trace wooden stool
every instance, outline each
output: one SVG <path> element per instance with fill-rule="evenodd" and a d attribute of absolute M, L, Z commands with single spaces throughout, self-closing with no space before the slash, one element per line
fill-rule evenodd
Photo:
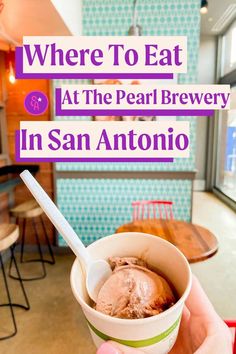
<path fill-rule="evenodd" d="M 14 254 L 14 250 L 13 246 L 18 238 L 19 236 L 19 226 L 12 224 L 0 224 L 0 261 L 2 272 L 4 282 L 8 300 L 8 303 L 0 304 L 0 307 L 4 307 L 9 306 L 11 314 L 14 329 L 11 334 L 0 338 L 0 340 L 6 339 L 12 337 L 17 333 L 17 329 L 15 317 L 13 308 L 16 307 L 22 308 L 29 311 L 30 307 L 29 302 L 24 288 L 23 283 L 18 267 Z M 14 263 L 19 282 L 25 299 L 26 305 L 18 304 L 12 302 L 10 292 L 8 285 L 6 274 L 2 257 L 1 252 L 10 248 L 11 254 L 11 263 Z"/>
<path fill-rule="evenodd" d="M 22 235 L 20 257 L 20 263 L 36 262 L 40 262 L 42 265 L 42 275 L 29 278 L 23 278 L 24 281 L 28 281 L 41 279 L 46 276 L 46 272 L 45 263 L 51 264 L 55 264 L 55 260 L 52 248 L 49 239 L 42 215 L 43 215 L 43 211 L 36 201 L 33 199 L 19 205 L 15 207 L 10 210 L 10 215 L 16 219 L 16 224 L 20 225 L 19 224 L 21 219 L 23 220 Z M 26 225 L 28 220 L 31 220 L 34 230 L 35 237 L 38 249 L 39 259 L 24 260 L 24 249 L 25 243 Z M 39 218 L 44 232 L 44 234 L 51 260 L 44 259 L 42 250 L 39 236 L 36 225 L 36 218 Z M 10 266 L 10 275 L 14 280 L 19 278 L 11 274 L 11 263 Z"/>

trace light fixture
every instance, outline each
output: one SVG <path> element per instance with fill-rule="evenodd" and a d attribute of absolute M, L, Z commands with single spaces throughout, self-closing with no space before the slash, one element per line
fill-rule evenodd
<path fill-rule="evenodd" d="M 201 3 L 200 13 L 202 14 L 206 14 L 208 11 L 208 1 L 206 0 L 202 0 Z"/>
<path fill-rule="evenodd" d="M 138 24 L 137 23 L 137 1 L 139 0 L 134 0 L 133 3 L 133 9 L 132 24 L 130 28 L 129 27 L 128 35 L 131 36 L 141 36 L 142 34 L 142 27 Z"/>
<path fill-rule="evenodd" d="M 11 61 L 9 64 L 9 74 L 8 78 L 10 83 L 13 84 L 16 82 L 15 74 L 14 69 Z"/>
<path fill-rule="evenodd" d="M 7 76 L 10 83 L 13 84 L 16 82 L 15 71 L 15 67 L 14 69 L 15 63 L 15 51 L 14 51 L 12 46 L 10 44 L 9 49 L 9 50 L 6 54 L 6 62 Z"/>

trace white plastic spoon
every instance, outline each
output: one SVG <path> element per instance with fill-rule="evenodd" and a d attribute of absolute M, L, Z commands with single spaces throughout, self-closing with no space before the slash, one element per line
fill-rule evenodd
<path fill-rule="evenodd" d="M 86 287 L 89 295 L 92 300 L 96 303 L 99 290 L 109 276 L 111 275 L 112 271 L 109 264 L 104 260 L 92 260 L 87 250 L 73 229 L 47 194 L 27 169 L 20 174 L 20 176 L 40 206 L 44 211 L 60 234 L 61 234 L 68 245 L 74 253 L 82 263 L 85 268 L 86 274 Z"/>

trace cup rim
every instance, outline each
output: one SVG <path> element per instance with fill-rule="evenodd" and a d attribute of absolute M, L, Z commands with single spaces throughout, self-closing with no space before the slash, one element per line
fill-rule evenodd
<path fill-rule="evenodd" d="M 79 259 L 77 257 L 73 263 L 70 274 L 70 282 L 73 293 L 76 298 L 83 309 L 84 307 L 93 317 L 94 315 L 98 318 L 110 322 L 114 324 L 137 324 L 145 324 L 155 322 L 157 318 L 161 320 L 176 310 L 181 304 L 185 302 L 190 292 L 192 285 L 192 272 L 189 264 L 186 258 L 182 252 L 175 246 L 171 243 L 157 236 L 149 234 L 137 232 L 122 232 L 124 233 L 115 234 L 103 237 L 97 240 L 88 246 L 88 248 L 92 245 L 99 243 L 102 243 L 104 238 L 108 239 L 118 235 L 122 237 L 129 235 L 138 235 L 142 236 L 145 235 L 145 237 L 158 239 L 158 243 L 159 242 L 167 244 L 179 254 L 185 264 L 188 271 L 188 283 L 186 288 L 182 295 L 174 305 L 168 309 L 159 314 L 149 317 L 145 318 L 133 319 L 124 319 L 110 316 L 102 313 L 93 308 L 84 301 L 81 296 L 79 296 L 75 289 L 74 284 L 74 278 L 73 276 L 76 266 L 80 265 Z"/>

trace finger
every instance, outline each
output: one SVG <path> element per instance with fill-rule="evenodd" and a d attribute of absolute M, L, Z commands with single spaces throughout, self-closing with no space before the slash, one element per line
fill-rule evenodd
<path fill-rule="evenodd" d="M 223 354 L 221 353 L 228 354 L 232 354 L 232 343 L 231 339 L 228 335 L 224 335 L 224 333 L 219 333 L 214 335 L 207 337 L 201 346 L 194 354 Z"/>
<path fill-rule="evenodd" d="M 102 344 L 97 351 L 96 354 L 120 354 L 122 353 L 118 350 L 112 345 L 108 342 L 106 342 Z"/>
<path fill-rule="evenodd" d="M 211 303 L 201 286 L 199 282 L 195 276 L 193 276 L 193 278 L 192 287 L 188 298 L 187 299 L 185 304 L 189 311 L 190 311 L 191 315 L 200 316 L 206 316 L 210 318 L 214 318 L 217 315 Z"/>
<path fill-rule="evenodd" d="M 183 324 L 187 326 L 188 326 L 188 323 L 191 315 L 189 309 L 185 306 L 184 306 L 181 320 L 181 324 Z"/>
<path fill-rule="evenodd" d="M 190 314 L 189 310 L 185 307 L 183 311 L 183 313 L 180 325 L 179 332 L 176 343 L 170 352 L 170 354 L 193 354 L 192 347 L 191 343 L 192 343 L 189 330 L 189 324 Z"/>
<path fill-rule="evenodd" d="M 103 343 L 101 347 L 98 349 L 97 354 L 144 354 L 143 352 L 137 349 L 125 346 L 113 341 L 110 341 Z"/>

